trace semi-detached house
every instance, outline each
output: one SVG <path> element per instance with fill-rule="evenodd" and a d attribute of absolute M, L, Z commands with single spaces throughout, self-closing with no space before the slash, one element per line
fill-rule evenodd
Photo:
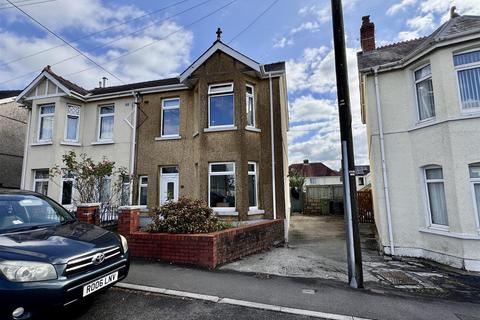
<path fill-rule="evenodd" d="M 480 16 L 460 16 L 452 10 L 452 17 L 429 36 L 376 48 L 374 26 L 368 16 L 363 18 L 361 33 L 362 52 L 358 53 L 358 64 L 361 87 L 362 119 L 367 126 L 375 214 L 375 218 L 382 249 L 389 254 L 404 256 L 423 257 L 470 270 L 480 271 L 480 56 Z"/>
<path fill-rule="evenodd" d="M 260 64 L 218 40 L 178 77 L 110 87 L 102 87 L 86 90 L 57 75 L 48 67 L 23 91 L 18 100 L 30 109 L 26 166 L 23 170 L 22 184 L 23 188 L 44 192 L 65 205 L 72 205 L 71 188 L 74 178 L 67 175 L 57 181 L 48 180 L 48 169 L 61 162 L 61 156 L 70 150 L 89 155 L 97 161 L 105 157 L 127 168 L 135 177 L 134 182 L 125 181 L 129 196 L 121 196 L 120 202 L 138 205 L 148 209 L 183 196 L 205 200 L 218 214 L 230 219 L 285 218 L 289 208 L 287 173 L 287 144 L 288 114 L 285 63 Z"/>

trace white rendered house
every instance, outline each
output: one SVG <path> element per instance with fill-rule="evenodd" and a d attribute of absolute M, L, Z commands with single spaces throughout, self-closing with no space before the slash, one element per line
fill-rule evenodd
<path fill-rule="evenodd" d="M 480 16 L 460 16 L 452 11 L 452 17 L 429 36 L 376 48 L 373 23 L 364 16 L 361 31 L 362 52 L 357 53 L 360 80 L 362 119 L 367 126 L 375 218 L 381 246 L 386 254 L 426 258 L 467 270 L 480 271 Z"/>

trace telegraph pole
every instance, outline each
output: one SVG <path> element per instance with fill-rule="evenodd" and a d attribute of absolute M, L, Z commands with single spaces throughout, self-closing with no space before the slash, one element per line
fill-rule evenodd
<path fill-rule="evenodd" d="M 335 59 L 337 90 L 340 129 L 341 139 L 344 206 L 347 242 L 347 254 L 349 285 L 353 288 L 363 288 L 363 277 L 361 251 L 360 242 L 358 220 L 354 156 L 351 121 L 352 121 L 349 92 L 347 62 L 346 55 L 344 29 L 342 2 L 341 0 L 331 0 Z"/>

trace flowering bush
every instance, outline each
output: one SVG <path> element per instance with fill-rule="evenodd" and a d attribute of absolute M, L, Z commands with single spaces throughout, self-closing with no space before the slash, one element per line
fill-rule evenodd
<path fill-rule="evenodd" d="M 153 209 L 150 215 L 152 219 L 152 223 L 146 229 L 151 232 L 162 232 L 182 234 L 207 233 L 228 229 L 231 225 L 218 220 L 212 209 L 202 200 L 195 200 L 183 197 L 176 201 L 169 201 L 157 209 Z"/>

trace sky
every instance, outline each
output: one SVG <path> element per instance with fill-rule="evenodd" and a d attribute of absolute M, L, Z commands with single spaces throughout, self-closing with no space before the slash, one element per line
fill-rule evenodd
<path fill-rule="evenodd" d="M 310 162 L 320 161 L 334 169 L 340 168 L 340 138 L 336 100 L 336 86 L 330 6 L 330 0 L 166 0 L 162 1 L 90 0 L 14 0 L 16 5 L 104 68 L 100 68 L 42 28 L 23 13 L 4 0 L 0 0 L 0 89 L 22 89 L 37 76 L 45 65 L 51 65 L 54 72 L 88 89 L 96 87 L 103 76 L 107 76 L 109 85 L 157 79 L 178 75 L 213 43 L 217 26 L 222 28 L 222 41 L 260 63 L 286 61 L 290 124 L 288 136 L 289 162 L 294 164 L 308 158 Z M 368 164 L 368 150 L 365 127 L 361 122 L 356 53 L 360 50 L 359 31 L 362 16 L 369 15 L 376 26 L 376 42 L 378 46 L 428 35 L 448 19 L 450 6 L 455 5 L 459 14 L 480 15 L 480 0 L 343 0 L 354 139 L 355 159 L 356 164 Z"/>

